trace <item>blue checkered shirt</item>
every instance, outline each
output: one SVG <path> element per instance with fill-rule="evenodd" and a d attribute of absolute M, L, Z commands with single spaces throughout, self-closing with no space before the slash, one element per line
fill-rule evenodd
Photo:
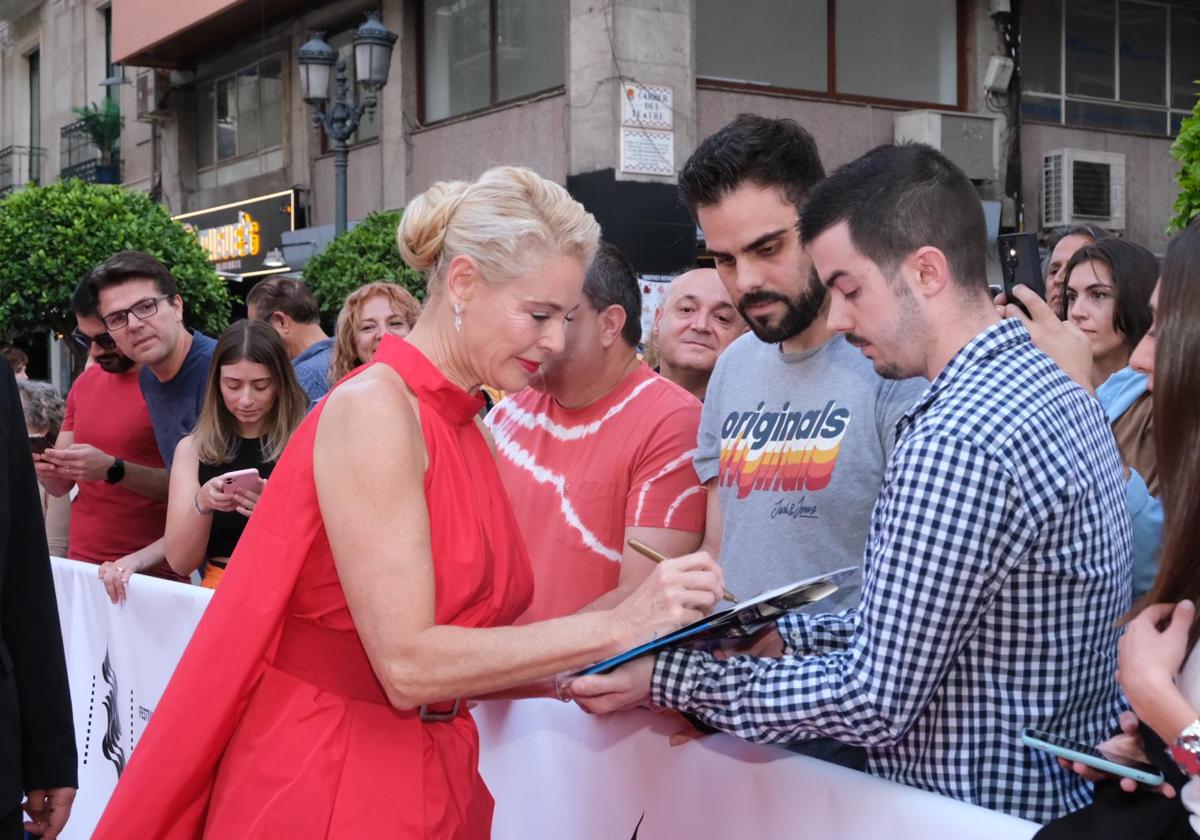
<path fill-rule="evenodd" d="M 653 702 L 692 713 L 715 727 L 753 741 L 782 743 L 827 735 L 866 748 L 869 773 L 1035 821 L 1045 821 L 1090 802 L 1089 789 L 1080 777 L 1061 770 L 1050 756 L 1022 745 L 1021 729 L 1031 726 L 1094 744 L 1111 732 L 1120 702 L 1114 674 L 1118 618 L 1129 608 L 1131 587 L 1130 527 L 1124 504 L 1122 466 L 1101 407 L 1033 346 L 1022 323 L 1009 319 L 983 331 L 957 354 L 898 425 L 898 437 L 873 514 L 865 555 L 863 595 L 858 608 L 827 615 L 791 614 L 778 622 L 787 650 L 782 658 L 735 657 L 722 662 L 703 652 L 675 649 L 658 655 L 652 681 Z"/>

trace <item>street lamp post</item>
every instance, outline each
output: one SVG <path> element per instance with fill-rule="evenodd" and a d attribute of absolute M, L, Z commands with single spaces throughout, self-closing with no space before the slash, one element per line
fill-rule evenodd
<path fill-rule="evenodd" d="M 322 32 L 311 32 L 309 40 L 297 52 L 302 98 L 313 108 L 312 121 L 323 129 L 334 145 L 335 191 L 335 236 L 345 232 L 347 225 L 347 192 L 348 140 L 354 133 L 364 115 L 373 111 L 377 103 L 377 92 L 386 84 L 392 50 L 398 36 L 384 27 L 377 12 L 367 12 L 367 20 L 356 32 L 353 40 L 357 83 L 365 92 L 357 105 L 351 99 L 345 60 L 324 40 Z M 334 69 L 334 98 L 329 102 L 330 74 Z"/>

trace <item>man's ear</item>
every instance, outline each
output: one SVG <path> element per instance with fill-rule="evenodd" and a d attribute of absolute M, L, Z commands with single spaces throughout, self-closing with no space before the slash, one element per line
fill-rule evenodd
<path fill-rule="evenodd" d="M 944 251 L 932 246 L 923 246 L 912 253 L 904 261 L 908 281 L 914 293 L 926 298 L 936 297 L 947 285 L 954 283 Z"/>
<path fill-rule="evenodd" d="M 598 314 L 599 336 L 602 347 L 609 349 L 616 341 L 623 341 L 621 334 L 626 323 L 627 317 L 624 307 L 613 303 Z"/>
<path fill-rule="evenodd" d="M 478 291 L 479 287 L 483 280 L 477 264 L 473 258 L 465 255 L 460 255 L 453 258 L 448 265 L 445 283 L 452 303 L 467 303 Z"/>
<path fill-rule="evenodd" d="M 666 304 L 665 303 L 661 303 L 655 311 L 651 332 L 651 338 L 656 338 L 659 334 L 660 326 Z"/>
<path fill-rule="evenodd" d="M 274 311 L 268 320 L 271 324 L 281 336 L 286 336 L 290 331 L 294 325 L 293 319 L 286 314 L 280 311 Z"/>

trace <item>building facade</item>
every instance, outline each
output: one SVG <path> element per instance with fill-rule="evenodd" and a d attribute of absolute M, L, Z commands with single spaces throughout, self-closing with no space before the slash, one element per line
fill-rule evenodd
<path fill-rule="evenodd" d="M 296 51 L 316 29 L 353 65 L 352 32 L 372 10 L 399 36 L 378 108 L 353 137 L 349 163 L 349 218 L 398 207 L 438 179 L 472 179 L 492 165 L 521 163 L 565 185 L 598 216 L 606 232 L 645 274 L 670 274 L 696 261 L 696 228 L 675 199 L 676 172 L 700 140 L 743 111 L 795 119 L 814 133 L 829 169 L 898 136 L 937 143 L 970 173 L 998 228 L 1040 231 L 1073 218 L 1100 222 L 1161 254 L 1175 186 L 1169 140 L 1192 105 L 1200 72 L 1200 3 L 1117 0 L 625 0 L 340 0 L 319 3 L 276 0 L 126 0 L 0 1 L 0 148 L 44 148 L 41 177 L 58 177 L 67 158 L 59 134 L 74 121 L 70 108 L 104 94 L 98 84 L 119 64 L 128 84 L 112 86 L 126 120 L 121 147 L 124 184 L 150 192 L 174 214 L 189 214 L 290 191 L 290 231 L 262 249 L 285 246 L 287 270 L 302 267 L 305 243 L 327 241 L 334 214 L 333 151 L 300 97 Z M 1020 87 L 1006 85 L 1013 58 L 1020 67 Z"/>

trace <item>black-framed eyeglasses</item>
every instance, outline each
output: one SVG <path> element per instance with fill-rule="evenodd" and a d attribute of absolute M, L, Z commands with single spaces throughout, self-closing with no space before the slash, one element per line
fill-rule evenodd
<path fill-rule="evenodd" d="M 117 346 L 115 341 L 109 333 L 105 332 L 93 337 L 86 334 L 75 328 L 70 334 L 71 337 L 77 345 L 85 351 L 89 351 L 92 344 L 94 343 L 104 350 L 114 350 Z"/>
<path fill-rule="evenodd" d="M 157 313 L 159 302 L 173 296 L 171 295 L 161 295 L 157 297 L 147 298 L 139 301 L 129 308 L 116 311 L 102 317 L 102 320 L 110 332 L 121 330 L 127 327 L 130 313 L 140 320 L 146 320 Z"/>

